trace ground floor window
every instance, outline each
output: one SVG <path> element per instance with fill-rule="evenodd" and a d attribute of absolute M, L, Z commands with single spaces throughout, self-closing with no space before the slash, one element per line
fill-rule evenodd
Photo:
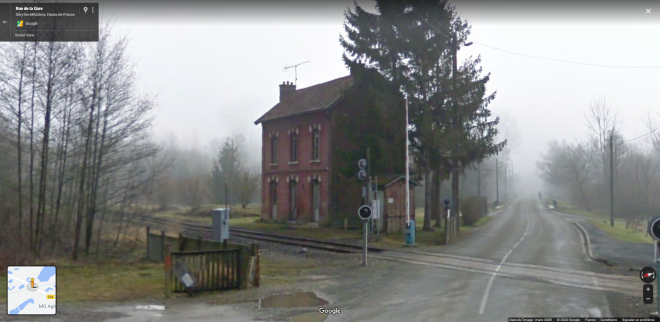
<path fill-rule="evenodd" d="M 294 222 L 297 218 L 297 197 L 298 192 L 297 187 L 297 183 L 294 179 L 289 182 L 290 202 L 290 207 L 289 220 Z"/>

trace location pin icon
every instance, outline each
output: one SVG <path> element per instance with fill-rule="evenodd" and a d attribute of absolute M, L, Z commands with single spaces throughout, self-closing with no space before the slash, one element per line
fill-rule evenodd
<path fill-rule="evenodd" d="M 83 8 L 83 9 L 85 13 L 87 12 L 88 8 L 86 7 Z"/>

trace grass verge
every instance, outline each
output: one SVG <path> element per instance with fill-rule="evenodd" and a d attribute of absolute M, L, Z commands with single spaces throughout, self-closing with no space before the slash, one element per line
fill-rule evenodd
<path fill-rule="evenodd" d="M 293 226 L 283 223 L 277 223 L 263 222 L 254 217 L 246 217 L 237 219 L 231 219 L 230 227 L 252 230 L 297 237 L 325 240 L 360 240 L 362 237 L 362 230 L 345 230 L 338 228 L 329 228 L 325 227 L 311 228 L 303 226 Z M 445 239 L 444 228 L 435 228 L 435 231 L 423 231 L 423 208 L 421 207 L 416 209 L 416 218 L 420 219 L 415 222 L 416 230 L 416 244 L 423 246 L 433 246 L 443 244 Z M 380 235 L 380 238 L 371 240 L 369 243 L 375 247 L 390 248 L 398 248 L 405 244 L 405 237 L 403 233 Z M 472 228 L 486 224 L 493 217 L 485 216 L 472 226 L 461 225 L 461 232 L 468 232 Z M 436 220 L 432 220 L 433 225 Z"/>
<path fill-rule="evenodd" d="M 604 232 L 611 238 L 625 242 L 638 243 L 654 243 L 654 240 L 649 236 L 647 236 L 645 231 L 635 230 L 626 227 L 626 220 L 622 218 L 615 218 L 614 223 L 614 227 L 611 227 L 609 216 L 576 208 L 562 200 L 557 200 L 557 211 L 563 213 L 571 214 L 588 218 L 590 222 Z M 548 200 L 547 204 L 552 204 L 552 200 Z"/>
<path fill-rule="evenodd" d="M 293 226 L 283 223 L 272 223 L 259 221 L 260 218 L 248 217 L 237 219 L 231 219 L 230 226 L 231 228 L 235 228 L 259 231 L 264 232 L 304 238 L 311 238 L 324 240 L 343 239 L 357 239 L 361 238 L 361 230 L 345 230 L 337 228 L 320 227 L 316 228 L 310 228 L 303 226 Z"/>
<path fill-rule="evenodd" d="M 302 263 L 294 261 L 282 260 L 275 260 L 262 257 L 260 261 L 260 272 L 261 284 L 266 286 L 275 285 L 288 284 L 297 281 L 305 270 L 317 267 L 311 263 Z"/>
<path fill-rule="evenodd" d="M 477 227 L 485 225 L 486 223 L 490 221 L 493 217 L 489 216 L 485 216 L 481 218 L 471 227 Z"/>
<path fill-rule="evenodd" d="M 616 223 L 612 228 L 609 221 L 605 222 L 601 220 L 590 220 L 593 224 L 603 231 L 610 237 L 614 239 L 626 242 L 637 243 L 647 243 L 651 244 L 655 243 L 652 237 L 648 236 L 643 232 L 633 230 L 625 227 L 625 222 Z"/>

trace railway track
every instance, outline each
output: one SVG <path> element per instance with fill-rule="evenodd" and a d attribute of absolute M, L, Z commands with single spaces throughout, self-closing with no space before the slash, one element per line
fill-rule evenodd
<path fill-rule="evenodd" d="M 312 249 L 316 249 L 340 253 L 358 253 L 362 251 L 362 246 L 352 245 L 344 243 L 314 239 L 297 237 L 240 229 L 230 228 L 230 236 L 269 242 L 303 247 Z M 143 215 L 137 215 L 134 217 L 144 223 L 151 223 L 168 227 L 179 227 L 191 233 L 195 233 L 203 235 L 207 235 L 212 233 L 212 228 L 206 225 L 202 224 L 183 221 L 179 222 L 175 222 L 167 219 Z M 380 253 L 386 250 L 373 247 L 367 247 L 370 252 Z"/>
<path fill-rule="evenodd" d="M 382 249 L 369 247 L 369 252 L 381 254 L 372 255 L 377 259 L 456 270 L 489 275 L 495 272 L 501 277 L 517 279 L 523 279 L 555 284 L 569 287 L 587 289 L 616 292 L 631 295 L 637 294 L 638 290 L 635 283 L 637 277 L 596 273 L 587 271 L 564 269 L 545 266 L 508 263 L 500 265 L 491 259 L 487 259 L 453 255 L 399 250 L 386 252 Z M 268 242 L 298 246 L 340 253 L 360 253 L 362 248 L 358 246 L 335 242 L 273 234 L 240 229 L 230 229 L 231 236 Z M 144 223 L 159 225 L 163 227 L 179 227 L 193 234 L 207 235 L 212 233 L 212 228 L 202 224 L 189 222 L 176 222 L 162 218 L 147 216 L 139 216 L 135 218 Z"/>

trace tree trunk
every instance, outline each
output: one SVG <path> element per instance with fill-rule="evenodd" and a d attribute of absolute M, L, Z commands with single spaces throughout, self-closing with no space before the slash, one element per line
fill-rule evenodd
<path fill-rule="evenodd" d="M 63 127 L 63 136 L 62 138 L 63 142 L 62 154 L 62 160 L 59 171 L 58 180 L 57 196 L 56 198 L 54 214 L 53 225 L 51 231 L 57 231 L 59 217 L 60 208 L 64 187 L 64 182 L 66 170 L 67 163 L 67 159 L 68 147 L 71 123 L 71 112 L 70 110 L 67 116 L 65 108 L 64 122 Z M 56 250 L 56 243 L 54 243 L 53 248 L 53 252 L 57 251 Z M 65 228 L 68 230 L 68 227 Z"/>
<path fill-rule="evenodd" d="M 431 217 L 432 219 L 437 218 L 438 206 L 437 200 L 438 198 L 437 184 L 436 180 L 437 176 L 437 170 L 431 170 L 432 176 L 432 181 L 430 190 L 431 198 Z M 437 224 L 433 227 L 437 227 Z"/>
<path fill-rule="evenodd" d="M 23 124 L 22 99 L 23 83 L 27 50 L 27 44 L 24 48 L 20 71 L 18 93 L 17 137 L 17 166 L 18 188 L 18 233 L 19 241 L 23 244 L 23 226 L 22 228 L 23 220 L 23 201 L 22 178 L 22 122 Z"/>
<path fill-rule="evenodd" d="M 435 172 L 434 179 L 434 184 L 436 188 L 436 192 L 434 194 L 435 199 L 434 204 L 436 211 L 435 215 L 436 220 L 435 227 L 441 228 L 443 213 L 443 203 L 442 199 L 440 195 L 442 186 L 442 171 L 440 165 Z"/>
<path fill-rule="evenodd" d="M 97 235 L 96 256 L 98 258 L 99 258 L 100 250 L 100 246 L 102 241 L 101 237 L 102 235 L 102 231 L 106 213 L 107 211 L 107 205 L 108 187 L 109 183 L 107 179 L 105 181 L 105 185 L 103 199 L 104 197 L 103 204 L 103 210 L 101 214 L 100 223 Z"/>
<path fill-rule="evenodd" d="M 425 195 L 424 212 L 423 231 L 431 231 L 435 230 L 431 226 L 431 188 L 432 172 L 429 166 L 425 164 L 424 173 L 424 180 L 425 184 L 424 185 Z"/>
<path fill-rule="evenodd" d="M 83 159 L 81 169 L 81 176 L 79 186 L 79 200 L 76 219 L 76 225 L 74 237 L 74 246 L 72 258 L 73 260 L 77 260 L 78 256 L 78 251 L 82 227 L 83 213 L 85 202 L 84 194 L 85 188 L 85 181 L 87 169 L 87 161 L 91 143 L 92 132 L 94 117 L 94 113 L 97 91 L 98 90 L 95 86 L 92 96 L 89 109 L 89 117 L 87 129 L 87 134 L 85 140 L 85 147 L 83 155 Z"/>
<path fill-rule="evenodd" d="M 94 218 L 96 209 L 96 200 L 97 184 L 99 176 L 102 157 L 101 158 L 103 141 L 100 148 L 98 144 L 100 125 L 100 120 L 101 104 L 100 100 L 101 94 L 99 94 L 97 104 L 97 112 L 94 143 L 93 144 L 94 148 L 92 153 L 93 155 L 90 178 L 90 183 L 89 187 L 90 191 L 86 217 L 85 252 L 87 256 L 89 253 L 93 231 Z M 103 87 L 101 87 L 99 91 L 103 92 Z M 104 129 L 103 137 L 105 134 L 105 127 Z M 104 126 L 108 123 L 104 122 Z"/>
<path fill-rule="evenodd" d="M 34 52 L 33 68 L 32 79 L 32 93 L 30 110 L 31 114 L 30 135 L 30 161 L 29 172 L 30 180 L 29 195 L 30 210 L 29 221 L 30 219 L 29 228 L 30 232 L 29 235 L 30 243 L 30 247 L 31 251 L 35 252 L 34 233 L 34 229 L 33 225 L 34 221 L 34 204 L 33 200 L 34 192 L 34 116 L 34 106 L 36 90 L 36 72 L 37 68 L 36 64 L 37 52 L 37 43 L 35 43 Z"/>

